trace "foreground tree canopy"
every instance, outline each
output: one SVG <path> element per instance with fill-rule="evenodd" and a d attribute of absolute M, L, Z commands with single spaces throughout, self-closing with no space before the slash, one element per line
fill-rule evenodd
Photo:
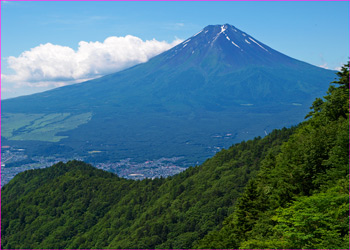
<path fill-rule="evenodd" d="M 127 180 L 78 161 L 57 164 L 49 168 L 22 172 L 2 188 L 1 241 L 2 248 L 187 248 L 349 248 L 349 163 L 348 159 L 349 137 L 349 63 L 338 74 L 338 79 L 332 83 L 326 96 L 315 100 L 306 121 L 293 128 L 272 131 L 268 136 L 240 143 L 220 152 L 200 166 L 192 167 L 174 177 L 137 181 Z"/>

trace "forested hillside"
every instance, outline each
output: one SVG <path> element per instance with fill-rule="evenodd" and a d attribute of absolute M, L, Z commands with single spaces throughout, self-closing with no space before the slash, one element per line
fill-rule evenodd
<path fill-rule="evenodd" d="M 2 188 L 1 239 L 2 248 L 156 248 L 348 248 L 349 190 L 348 173 L 349 167 L 348 156 L 349 136 L 348 129 L 349 81 L 348 64 L 338 73 L 339 79 L 330 87 L 326 97 L 315 101 L 306 121 L 295 128 L 275 130 L 268 136 L 240 143 L 218 153 L 200 166 L 192 167 L 177 175 L 169 178 L 137 181 L 127 180 L 78 161 L 57 164 L 47 169 L 32 170 L 21 173 Z"/>
<path fill-rule="evenodd" d="M 281 153 L 276 156 L 269 154 L 261 163 L 261 169 L 256 178 L 250 180 L 236 207 L 235 212 L 225 219 L 223 228 L 206 236 L 196 247 L 201 248 L 290 248 L 294 249 L 303 248 L 320 249 L 324 248 L 333 249 L 349 249 L 349 88 L 349 63 L 338 74 L 339 78 L 330 88 L 324 99 L 319 98 L 313 103 L 312 110 L 307 116 L 311 118 L 299 126 L 288 142 L 283 145 Z"/>
<path fill-rule="evenodd" d="M 262 158 L 269 154 L 278 154 L 281 143 L 287 140 L 293 129 L 283 129 L 274 131 L 264 139 L 258 138 L 235 145 L 227 150 L 223 150 L 200 166 L 191 167 L 182 173 L 166 179 L 147 179 L 140 181 L 127 180 L 110 173 L 102 171 L 82 162 L 72 161 L 66 164 L 60 163 L 46 169 L 32 170 L 19 174 L 2 189 L 2 248 L 173 248 L 190 248 L 194 241 L 201 239 L 210 231 L 218 227 L 227 215 L 232 214 L 234 204 L 249 179 L 257 173 Z"/>

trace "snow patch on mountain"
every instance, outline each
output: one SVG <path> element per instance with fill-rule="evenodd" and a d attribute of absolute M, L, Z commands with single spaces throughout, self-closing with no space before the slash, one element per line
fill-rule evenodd
<path fill-rule="evenodd" d="M 234 45 L 239 48 L 240 48 L 237 44 L 232 41 L 231 41 L 233 45 Z"/>
<path fill-rule="evenodd" d="M 189 39 L 184 42 L 182 43 L 184 44 L 189 43 L 187 42 L 191 41 L 191 39 Z"/>
<path fill-rule="evenodd" d="M 250 37 L 248 38 L 255 43 L 263 49 L 268 52 L 268 50 L 262 46 L 260 44 Z"/>
<path fill-rule="evenodd" d="M 194 35 L 192 36 L 194 37 L 201 33 L 203 30 L 203 29 Z"/>

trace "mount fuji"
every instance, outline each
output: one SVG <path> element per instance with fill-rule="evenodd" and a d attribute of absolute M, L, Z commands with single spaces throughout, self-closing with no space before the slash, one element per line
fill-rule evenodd
<path fill-rule="evenodd" d="M 259 136 L 263 136 L 275 128 L 294 125 L 302 121 L 315 97 L 323 96 L 336 75 L 334 71 L 323 69 L 292 58 L 277 51 L 248 34 L 229 24 L 223 25 L 209 25 L 193 36 L 169 50 L 143 63 L 119 72 L 96 79 L 40 93 L 2 101 L 2 136 L 3 144 L 24 148 L 29 155 L 81 156 L 88 162 L 105 162 L 131 158 L 138 162 L 157 159 L 164 157 L 182 157 L 182 164 L 186 166 L 202 162 L 216 152 L 237 142 Z"/>

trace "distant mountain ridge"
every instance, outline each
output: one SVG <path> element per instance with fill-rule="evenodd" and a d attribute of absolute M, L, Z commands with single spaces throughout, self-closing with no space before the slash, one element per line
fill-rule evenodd
<path fill-rule="evenodd" d="M 195 164 L 211 156 L 221 148 L 229 146 L 233 143 L 260 135 L 264 135 L 273 129 L 296 124 L 302 120 L 314 98 L 324 94 L 330 81 L 334 80 L 334 72 L 299 61 L 278 52 L 244 32 L 229 24 L 224 25 L 209 25 L 195 35 L 169 50 L 151 59 L 147 62 L 101 78 L 32 95 L 2 101 L 3 113 L 2 118 L 6 133 L 1 134 L 8 144 L 24 147 L 32 154 L 46 155 L 47 148 L 55 148 L 64 155 L 74 154 L 87 157 L 89 161 L 103 161 L 132 158 L 142 161 L 168 156 L 184 156 L 185 164 Z M 19 114 L 24 115 L 26 123 L 18 125 Z M 90 151 L 102 151 L 93 155 L 86 153 Z"/>

